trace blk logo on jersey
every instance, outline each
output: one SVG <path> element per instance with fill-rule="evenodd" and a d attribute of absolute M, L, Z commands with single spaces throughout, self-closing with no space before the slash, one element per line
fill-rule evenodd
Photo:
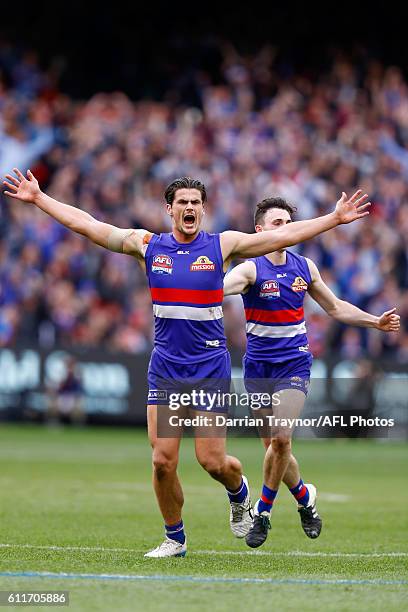
<path fill-rule="evenodd" d="M 274 280 L 268 280 L 263 282 L 261 286 L 259 296 L 262 298 L 268 299 L 279 298 L 280 296 L 280 292 L 279 283 Z"/>
<path fill-rule="evenodd" d="M 305 280 L 301 277 L 297 276 L 293 282 L 291 286 L 292 290 L 296 292 L 306 291 L 308 289 L 308 285 Z"/>
<path fill-rule="evenodd" d="M 215 265 L 207 256 L 203 255 L 202 256 L 198 256 L 198 258 L 192 263 L 190 267 L 190 271 L 214 271 L 215 269 Z"/>
<path fill-rule="evenodd" d="M 159 254 L 154 256 L 152 264 L 152 272 L 158 274 L 172 274 L 173 268 L 173 259 L 169 256 L 165 254 Z"/>

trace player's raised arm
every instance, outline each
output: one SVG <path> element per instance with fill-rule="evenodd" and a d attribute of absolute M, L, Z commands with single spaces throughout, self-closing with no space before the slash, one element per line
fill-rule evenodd
<path fill-rule="evenodd" d="M 395 314 L 396 310 L 395 308 L 385 312 L 380 316 L 373 315 L 362 310 L 350 303 L 338 298 L 324 282 L 315 263 L 309 259 L 307 259 L 312 281 L 308 289 L 310 295 L 330 316 L 343 323 L 360 327 L 370 327 L 378 329 L 385 332 L 397 332 L 400 328 L 400 316 Z"/>
<path fill-rule="evenodd" d="M 314 237 L 341 224 L 346 224 L 364 217 L 370 213 L 366 210 L 370 205 L 367 194 L 361 195 L 363 191 L 359 190 L 349 199 L 344 192 L 336 205 L 335 211 L 327 215 L 309 220 L 300 221 L 288 224 L 272 232 L 262 232 L 250 234 L 234 231 L 226 231 L 221 234 L 221 246 L 225 262 L 235 257 L 257 257 L 304 241 Z"/>
<path fill-rule="evenodd" d="M 144 257 L 146 237 L 149 233 L 145 230 L 123 229 L 99 221 L 87 213 L 75 207 L 58 201 L 41 191 L 38 182 L 29 169 L 26 178 L 17 168 L 13 168 L 15 175 L 7 174 L 3 183 L 7 190 L 3 192 L 10 197 L 36 206 L 73 231 L 86 237 L 96 244 L 113 251 L 128 254 L 140 258 Z"/>
<path fill-rule="evenodd" d="M 246 261 L 241 264 L 237 265 L 233 270 L 226 275 L 224 279 L 224 296 L 244 293 L 248 290 L 249 286 L 255 283 L 256 277 L 256 267 L 254 261 Z"/>

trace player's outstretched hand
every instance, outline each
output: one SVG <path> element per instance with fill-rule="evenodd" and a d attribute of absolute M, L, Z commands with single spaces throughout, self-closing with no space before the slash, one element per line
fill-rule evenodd
<path fill-rule="evenodd" d="M 399 331 L 400 327 L 400 315 L 395 314 L 396 308 L 390 310 L 383 313 L 379 318 L 377 328 L 378 329 L 385 332 L 395 332 Z"/>
<path fill-rule="evenodd" d="M 343 192 L 341 197 L 336 204 L 336 212 L 339 218 L 340 224 L 346 224 L 366 216 L 370 213 L 367 209 L 372 203 L 367 202 L 368 194 L 361 195 L 363 190 L 358 190 L 349 199 L 345 192 Z"/>
<path fill-rule="evenodd" d="M 6 189 L 3 194 L 27 203 L 34 203 L 35 198 L 40 192 L 38 181 L 31 172 L 29 169 L 27 172 L 27 179 L 18 168 L 12 168 L 16 176 L 9 174 L 4 175 L 7 180 L 2 181 Z"/>

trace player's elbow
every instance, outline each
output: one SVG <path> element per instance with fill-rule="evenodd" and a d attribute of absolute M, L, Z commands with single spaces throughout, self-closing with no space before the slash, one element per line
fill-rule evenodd
<path fill-rule="evenodd" d="M 329 305 L 326 309 L 327 314 L 330 316 L 335 319 L 341 319 L 343 310 L 342 309 L 342 304 L 341 300 L 338 300 Z"/>
<path fill-rule="evenodd" d="M 104 224 L 92 218 L 89 220 L 82 224 L 81 228 L 77 231 L 85 237 L 92 241 L 94 243 L 105 248 L 110 248 L 109 243 L 109 237 L 108 230 L 104 226 Z"/>
<path fill-rule="evenodd" d="M 73 217 L 67 225 L 68 228 L 73 231 L 88 238 L 92 239 L 92 233 L 95 233 L 95 228 L 93 227 L 92 218 L 88 219 Z"/>

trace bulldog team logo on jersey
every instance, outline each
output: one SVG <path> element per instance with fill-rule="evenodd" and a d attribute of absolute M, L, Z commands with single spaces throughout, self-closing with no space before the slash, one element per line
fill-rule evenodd
<path fill-rule="evenodd" d="M 293 282 L 291 286 L 292 290 L 296 292 L 306 291 L 308 289 L 308 285 L 305 280 L 301 277 L 297 276 Z"/>
<path fill-rule="evenodd" d="M 262 298 L 268 299 L 279 298 L 280 296 L 280 292 L 279 283 L 274 280 L 268 280 L 263 282 L 261 286 L 259 296 Z"/>
<path fill-rule="evenodd" d="M 152 264 L 152 272 L 158 274 L 172 274 L 173 268 L 173 259 L 169 256 L 165 254 L 159 254 L 154 256 Z"/>
<path fill-rule="evenodd" d="M 196 260 L 192 263 L 190 267 L 190 271 L 214 271 L 215 269 L 215 265 L 207 256 L 203 255 L 202 256 L 198 256 Z"/>

